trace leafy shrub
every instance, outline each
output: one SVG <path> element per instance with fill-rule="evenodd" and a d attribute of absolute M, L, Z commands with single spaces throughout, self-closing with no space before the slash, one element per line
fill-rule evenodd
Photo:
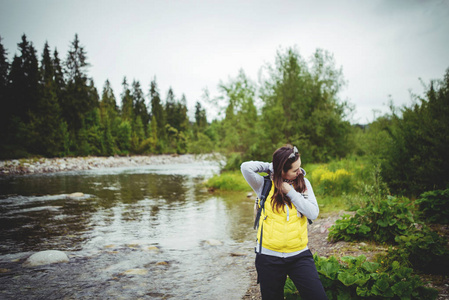
<path fill-rule="evenodd" d="M 240 170 L 240 167 L 244 160 L 241 153 L 235 152 L 233 152 L 227 156 L 226 165 L 223 167 L 223 171 L 229 171 Z"/>
<path fill-rule="evenodd" d="M 355 190 L 355 186 L 353 178 L 353 174 L 344 169 L 339 169 L 335 171 L 331 171 L 325 166 L 321 166 L 314 170 L 311 176 L 311 180 L 313 183 L 314 189 L 318 191 L 318 193 L 325 195 L 340 195 L 344 193 L 349 193 Z"/>
<path fill-rule="evenodd" d="M 206 186 L 210 188 L 217 189 L 225 190 L 242 191 L 247 191 L 251 189 L 239 171 L 228 171 L 223 173 L 219 175 L 215 175 L 206 182 Z"/>
<path fill-rule="evenodd" d="M 414 219 L 411 210 L 411 203 L 407 198 L 400 199 L 389 196 L 383 200 L 377 200 L 369 202 L 366 207 L 358 209 L 353 217 L 347 214 L 342 216 L 329 230 L 328 238 L 334 241 L 343 240 L 347 241 L 360 240 L 371 240 L 382 243 L 387 242 L 394 243 L 397 235 L 406 235 L 407 231 L 414 225 Z"/>
<path fill-rule="evenodd" d="M 338 299 L 358 299 L 362 298 L 373 299 L 436 299 L 438 292 L 437 290 L 425 287 L 423 283 L 418 276 L 412 274 L 412 269 L 407 267 L 402 266 L 395 260 L 389 267 L 380 263 L 366 261 L 366 257 L 362 255 L 358 257 L 347 256 L 342 258 L 343 263 L 340 263 L 335 257 L 325 258 L 314 255 L 315 264 L 321 280 L 329 300 Z M 284 289 L 284 293 L 287 299 L 301 299 L 293 283 L 288 279 Z"/>
<path fill-rule="evenodd" d="M 449 189 L 444 190 L 438 190 L 426 192 L 420 195 L 416 202 L 419 206 L 425 221 L 430 223 L 449 224 Z"/>
<path fill-rule="evenodd" d="M 395 237 L 399 247 L 393 250 L 391 248 L 388 254 L 390 260 L 398 260 L 408 264 L 415 269 L 428 273 L 437 274 L 449 274 L 449 251 L 446 238 L 440 236 L 435 232 L 431 231 L 428 227 L 424 227 L 420 230 L 416 230 L 407 235 Z"/>
<path fill-rule="evenodd" d="M 213 142 L 206 134 L 199 132 L 198 131 L 196 139 L 190 140 L 189 141 L 188 148 L 190 153 L 196 153 L 194 154 L 203 153 L 209 153 L 213 152 L 214 147 L 214 143 Z"/>

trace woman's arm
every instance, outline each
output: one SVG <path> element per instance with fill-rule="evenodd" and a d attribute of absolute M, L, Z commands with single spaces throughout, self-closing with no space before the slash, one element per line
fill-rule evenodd
<path fill-rule="evenodd" d="M 292 188 L 291 188 L 286 195 L 290 198 L 293 204 L 299 212 L 306 216 L 309 219 L 314 220 L 318 217 L 319 211 L 319 207 L 311 185 L 308 179 L 304 178 L 305 180 L 308 195 L 307 200 L 303 195 Z"/>
<path fill-rule="evenodd" d="M 272 163 L 263 162 L 257 161 L 250 161 L 242 163 L 241 167 L 241 171 L 245 179 L 260 199 L 262 191 L 264 182 L 263 176 L 259 175 L 260 172 L 271 173 L 273 170 Z"/>

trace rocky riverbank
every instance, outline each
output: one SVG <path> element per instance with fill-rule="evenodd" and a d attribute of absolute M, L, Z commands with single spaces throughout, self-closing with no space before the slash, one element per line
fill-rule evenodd
<path fill-rule="evenodd" d="M 0 161 L 0 176 L 15 175 L 19 175 L 60 172 L 75 171 L 97 169 L 121 167 L 128 167 L 152 165 L 175 164 L 179 164 L 192 163 L 199 160 L 219 160 L 223 158 L 218 154 L 203 154 L 199 155 L 188 154 L 184 155 L 159 155 L 137 156 L 121 156 L 99 157 L 92 156 L 86 157 L 45 158 L 20 159 Z"/>

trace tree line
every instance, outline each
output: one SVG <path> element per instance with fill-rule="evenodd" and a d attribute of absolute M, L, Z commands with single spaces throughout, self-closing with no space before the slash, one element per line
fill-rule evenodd
<path fill-rule="evenodd" d="M 209 100 L 222 108 L 223 119 L 208 122 L 205 107 L 197 100 L 195 108 L 195 120 L 190 121 L 187 114 L 187 101 L 184 95 L 178 100 L 170 88 L 164 101 L 161 96 L 155 78 L 150 84 L 148 94 L 144 92 L 139 81 L 128 83 L 124 77 L 119 102 L 115 97 L 109 81 L 105 82 L 102 92 L 98 93 L 93 80 L 88 75 L 89 65 L 86 52 L 76 34 L 64 61 L 56 49 L 52 52 L 47 42 L 39 60 L 35 49 L 24 33 L 18 47 L 19 52 L 9 64 L 6 51 L 0 41 L 1 146 L 0 151 L 2 159 L 38 155 L 50 157 L 59 156 L 113 155 L 161 153 L 192 153 L 218 151 L 243 153 L 247 156 L 266 157 L 273 149 L 264 145 L 278 145 L 287 141 L 300 143 L 305 154 L 315 160 L 325 160 L 331 157 L 342 155 L 348 147 L 344 140 L 351 124 L 344 119 L 345 104 L 338 103 L 337 93 L 342 83 L 341 69 L 336 69 L 332 56 L 321 50 L 316 51 L 311 68 L 295 49 L 279 50 L 276 65 L 267 69 L 267 77 L 263 87 L 251 81 L 242 70 L 227 83 L 219 82 L 220 96 Z M 262 104 L 257 107 L 256 102 L 261 100 Z"/>
<path fill-rule="evenodd" d="M 0 157 L 5 158 L 12 158 L 36 155 L 51 157 L 58 156 L 117 155 L 148 153 L 186 153 L 188 136 L 193 129 L 204 126 L 206 115 L 200 103 L 197 103 L 196 121 L 194 125 L 188 121 L 185 95 L 177 100 L 171 87 L 163 104 L 155 78 L 150 84 L 149 91 L 150 105 L 139 81 L 128 83 L 125 77 L 122 84 L 123 90 L 120 99 L 121 105 L 118 105 L 109 81 L 105 82 L 101 95 L 97 91 L 93 81 L 88 75 L 89 65 L 86 52 L 76 34 L 65 60 L 61 60 L 57 50 L 51 51 L 47 42 L 39 60 L 32 42 L 24 34 L 18 46 L 19 54 L 14 56 L 12 63 L 8 62 L 7 53 L 0 41 L 0 70 L 1 140 Z"/>
<path fill-rule="evenodd" d="M 76 34 L 64 59 L 46 43 L 39 60 L 33 44 L 23 35 L 16 54 L 10 64 L 0 37 L 0 158 L 108 155 L 223 152 L 228 155 L 227 168 L 237 168 L 243 160 L 254 159 L 270 161 L 273 150 L 286 143 L 297 145 L 305 162 L 324 162 L 352 155 L 368 155 L 382 170 L 382 175 L 393 191 L 415 193 L 448 186 L 449 178 L 448 120 L 449 110 L 449 69 L 442 80 L 432 80 L 423 96 L 416 96 L 412 107 L 392 108 L 392 112 L 381 116 L 366 126 L 351 125 L 348 118 L 353 109 L 349 103 L 340 99 L 339 94 L 345 83 L 342 71 L 329 52 L 318 48 L 309 59 L 303 58 L 295 47 L 278 50 L 273 64 L 262 65 L 258 82 L 251 80 L 241 69 L 235 77 L 218 83 L 219 96 L 212 98 L 206 92 L 202 100 L 218 109 L 220 117 L 210 121 L 203 102 L 196 101 L 194 119 L 189 121 L 186 96 L 177 99 L 171 87 L 163 100 L 155 78 L 151 81 L 146 93 L 138 80 L 130 83 L 124 77 L 120 99 L 116 98 L 110 83 L 106 81 L 100 94 L 88 74 L 89 65 L 86 52 Z"/>

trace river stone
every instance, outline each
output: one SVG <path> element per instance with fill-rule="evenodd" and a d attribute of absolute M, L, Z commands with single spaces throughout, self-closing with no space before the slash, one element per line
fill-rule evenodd
<path fill-rule="evenodd" d="M 158 247 L 154 246 L 151 246 L 144 248 L 149 251 L 159 252 L 160 250 Z"/>
<path fill-rule="evenodd" d="M 78 192 L 74 192 L 76 193 L 68 194 L 67 197 L 70 198 L 76 198 L 83 197 L 84 195 L 84 193 Z"/>
<path fill-rule="evenodd" d="M 131 275 L 146 275 L 148 272 L 148 270 L 144 269 L 132 269 L 125 271 L 124 274 Z"/>
<path fill-rule="evenodd" d="M 212 239 L 208 240 L 205 243 L 211 246 L 221 246 L 222 244 L 222 242 L 218 240 Z"/>
<path fill-rule="evenodd" d="M 48 250 L 44 251 L 38 252 L 30 256 L 23 264 L 24 267 L 31 267 L 49 264 L 56 263 L 69 262 L 69 258 L 68 257 L 64 252 L 56 250 Z"/>

